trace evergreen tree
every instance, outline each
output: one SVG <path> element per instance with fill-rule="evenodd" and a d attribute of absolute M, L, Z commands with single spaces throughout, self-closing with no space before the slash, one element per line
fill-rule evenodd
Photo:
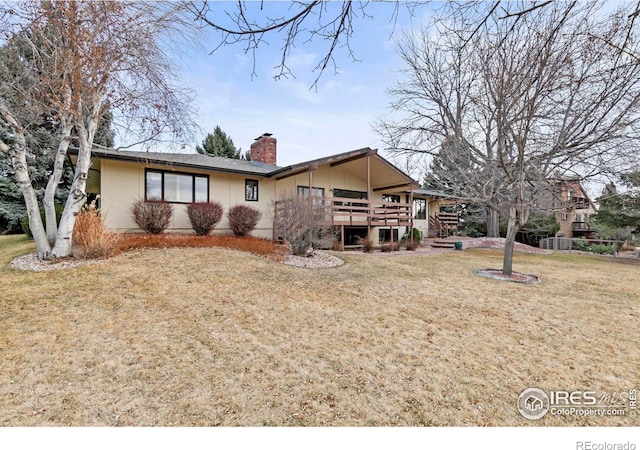
<path fill-rule="evenodd" d="M 31 125 L 27 133 L 28 157 L 31 178 L 37 197 L 41 201 L 53 164 L 53 153 L 58 146 L 58 138 L 55 133 L 54 127 L 49 119 L 45 119 Z M 0 233 L 22 233 L 21 221 L 26 217 L 26 209 L 23 197 L 15 181 L 13 168 L 11 162 L 7 156 L 0 152 Z M 114 134 L 111 128 L 112 113 L 108 112 L 101 120 L 95 138 L 94 143 L 102 147 L 114 147 Z M 67 161 L 60 185 L 56 193 L 56 204 L 63 205 L 67 197 L 73 174 L 69 161 Z M 11 143 L 10 133 L 0 124 L 0 139 L 7 144 Z"/>
<path fill-rule="evenodd" d="M 213 133 L 208 133 L 202 143 L 202 146 L 196 145 L 196 151 L 200 154 L 207 154 L 214 156 L 236 159 L 244 159 L 241 149 L 237 149 L 234 144 L 232 139 L 217 125 Z"/>
<path fill-rule="evenodd" d="M 625 229 L 636 232 L 640 231 L 640 192 L 638 182 L 640 177 L 638 173 L 625 175 L 623 179 L 631 189 L 624 193 L 619 193 L 614 183 L 606 185 L 601 195 L 597 200 L 599 204 L 599 208 L 596 214 L 592 216 L 593 221 L 600 233 L 606 235 L 602 237 L 611 237 L 615 235 L 620 235 L 620 230 Z"/>
<path fill-rule="evenodd" d="M 53 167 L 54 153 L 58 147 L 60 139 L 53 111 L 42 111 L 40 117 L 30 117 L 25 108 L 20 108 L 17 103 L 13 105 L 16 114 L 27 119 L 27 129 L 25 134 L 27 147 L 26 154 L 30 172 L 30 178 L 38 199 L 42 200 L 47 183 Z M 26 209 L 23 196 L 15 180 L 15 173 L 8 155 L 0 152 L 0 233 L 22 233 L 21 221 L 26 217 Z M 112 115 L 108 109 L 100 123 L 94 139 L 95 144 L 105 147 L 112 147 L 114 143 L 114 134 L 111 128 Z M 12 71 L 17 74 L 25 69 L 16 64 L 16 54 L 7 45 L 0 47 L 0 69 L 8 72 Z M 55 203 L 61 205 L 65 202 L 72 179 L 72 170 L 67 160 L 60 184 L 55 195 Z M 0 119 L 0 140 L 7 144 L 12 145 L 13 139 L 10 129 Z M 24 90 L 28 88 L 27 77 L 15 75 L 14 83 L 24 85 Z M 21 46 L 21 50 L 29 54 L 31 49 L 27 46 Z"/>

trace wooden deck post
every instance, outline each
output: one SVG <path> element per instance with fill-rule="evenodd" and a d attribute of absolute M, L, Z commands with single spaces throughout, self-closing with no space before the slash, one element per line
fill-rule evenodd
<path fill-rule="evenodd" d="M 410 237 L 410 241 L 413 242 L 413 188 L 413 184 L 410 184 L 409 203 L 409 219 L 410 227 L 409 231 Z M 427 219 L 429 213 L 428 206 L 428 202 L 425 201 L 427 210 L 425 212 L 427 215 Z"/>
<path fill-rule="evenodd" d="M 367 238 L 371 240 L 371 223 L 372 217 L 371 219 L 372 209 L 372 203 L 371 195 L 372 197 L 371 188 L 371 181 L 370 162 L 370 158 L 371 154 L 367 153 L 366 161 L 367 163 L 367 202 L 368 206 L 367 217 Z"/>
<path fill-rule="evenodd" d="M 309 185 L 308 208 L 309 218 L 313 217 L 313 173 L 314 167 L 309 166 L 308 177 Z M 309 242 L 312 246 L 313 240 L 313 234 L 314 230 L 310 226 L 309 235 Z"/>

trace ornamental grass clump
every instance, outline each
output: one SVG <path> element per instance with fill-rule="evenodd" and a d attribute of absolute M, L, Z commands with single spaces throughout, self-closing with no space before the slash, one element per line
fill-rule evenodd
<path fill-rule="evenodd" d="M 243 205 L 236 205 L 229 210 L 227 214 L 229 220 L 229 224 L 232 231 L 236 236 L 246 236 L 255 228 L 262 216 L 260 211 L 251 207 Z"/>
<path fill-rule="evenodd" d="M 172 207 L 168 202 L 160 200 L 138 200 L 131 206 L 131 214 L 134 221 L 141 229 L 150 234 L 161 234 L 168 226 L 172 217 Z"/>
<path fill-rule="evenodd" d="M 193 229 L 199 236 L 205 236 L 209 234 L 221 220 L 223 213 L 223 209 L 220 203 L 216 202 L 199 202 L 197 203 L 192 203 L 187 206 L 187 212 Z"/>
<path fill-rule="evenodd" d="M 81 210 L 76 218 L 73 231 L 74 255 L 80 258 L 107 258 L 115 255 L 118 251 L 118 239 L 116 235 L 107 231 L 99 211 L 95 206 L 95 202 L 92 203 Z"/>

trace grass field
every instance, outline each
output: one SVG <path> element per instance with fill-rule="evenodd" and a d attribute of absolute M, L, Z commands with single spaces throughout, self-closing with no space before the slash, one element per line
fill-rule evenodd
<path fill-rule="evenodd" d="M 517 396 L 528 386 L 551 390 L 588 390 L 611 393 L 640 387 L 640 268 L 586 256 L 516 254 L 514 270 L 541 276 L 540 285 L 522 285 L 478 277 L 472 270 L 502 266 L 500 250 L 475 249 L 438 255 L 382 256 L 346 253 L 344 266 L 319 270 L 301 269 L 242 252 L 218 248 L 165 249 L 133 251 L 100 263 L 60 271 L 29 272 L 10 269 L 11 258 L 33 251 L 33 245 L 20 237 L 0 237 L 0 425 L 266 426 L 399 426 L 640 425 L 640 420 L 627 417 L 560 417 L 549 414 L 536 422 L 522 418 L 516 409 Z"/>

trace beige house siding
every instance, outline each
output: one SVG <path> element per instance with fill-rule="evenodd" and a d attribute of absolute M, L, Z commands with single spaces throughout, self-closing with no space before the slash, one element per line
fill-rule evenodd
<path fill-rule="evenodd" d="M 312 171 L 311 176 L 313 187 L 321 188 L 325 188 L 325 196 L 332 196 L 331 189 L 335 188 L 340 189 L 363 191 L 367 190 L 366 180 L 362 180 L 349 173 L 342 166 L 334 167 L 327 165 Z M 292 176 L 276 181 L 276 189 L 278 197 L 290 193 L 297 193 L 297 186 L 308 186 L 310 177 L 308 171 L 297 175 Z"/>
<path fill-rule="evenodd" d="M 232 234 L 226 214 L 232 206 L 241 205 L 249 206 L 259 210 L 262 214 L 261 220 L 251 234 L 254 236 L 272 239 L 272 229 L 271 210 L 274 197 L 274 181 L 269 179 L 264 178 L 251 175 L 243 175 L 229 174 L 218 172 L 210 173 L 209 189 L 210 201 L 218 201 L 222 206 L 225 213 L 223 218 L 219 224 L 215 228 L 214 233 Z M 245 201 L 245 179 L 258 180 L 258 201 Z"/>
<path fill-rule="evenodd" d="M 104 159 L 100 161 L 100 207 L 107 228 L 120 231 L 139 229 L 130 216 L 130 205 L 140 198 L 144 198 L 144 168 L 137 164 Z"/>
<path fill-rule="evenodd" d="M 137 200 L 145 198 L 145 168 L 167 171 L 167 166 L 151 164 L 147 165 L 130 162 L 102 159 L 100 163 L 100 205 L 107 228 L 117 231 L 135 231 L 140 230 L 130 216 L 131 205 Z M 262 217 L 252 235 L 260 237 L 272 238 L 272 229 L 270 208 L 274 197 L 274 181 L 260 177 L 230 174 L 193 169 L 173 171 L 176 173 L 204 174 L 209 176 L 209 201 L 217 201 L 222 205 L 224 212 L 223 220 L 215 227 L 214 233 L 231 234 L 226 214 L 232 206 L 241 204 L 253 207 L 261 211 Z M 167 231 L 180 232 L 192 232 L 186 209 L 187 204 L 173 203 L 173 217 Z M 259 180 L 259 202 L 245 200 L 245 179 Z M 95 177 L 96 172 L 92 171 L 91 177 Z"/>
<path fill-rule="evenodd" d="M 415 182 L 370 150 L 363 154 L 364 149 L 300 165 L 268 171 L 258 166 L 247 166 L 248 162 L 217 161 L 218 165 L 248 169 L 256 168 L 263 175 L 238 173 L 224 169 L 203 167 L 194 168 L 172 163 L 176 159 L 182 164 L 188 164 L 190 160 L 173 155 L 168 162 L 145 161 L 143 155 L 135 154 L 136 160 L 118 159 L 132 157 L 126 154 L 94 158 L 89 183 L 92 193 L 100 193 L 102 210 L 107 227 L 116 231 L 140 231 L 130 216 L 131 205 L 137 200 L 145 198 L 145 169 L 152 169 L 166 172 L 183 173 L 209 176 L 209 200 L 219 202 L 222 206 L 225 214 L 221 222 L 215 227 L 214 233 L 231 234 L 226 214 L 234 205 L 245 205 L 257 208 L 263 216 L 251 235 L 266 238 L 273 238 L 273 208 L 276 200 L 291 194 L 296 195 L 299 187 L 323 188 L 325 197 L 333 197 L 335 189 L 369 192 L 369 199 L 378 209 L 385 194 L 400 196 L 400 202 L 406 204 L 410 197 L 410 186 L 416 186 Z M 186 204 L 172 203 L 174 213 L 167 232 L 192 232 L 186 209 Z M 438 213 L 440 200 L 423 194 L 413 197 L 426 199 L 427 219 L 415 220 L 414 226 L 426 237 L 429 232 L 429 217 Z M 246 201 L 245 196 L 245 180 L 258 180 L 258 201 Z M 371 239 L 375 244 L 379 243 L 380 230 L 391 228 L 375 223 L 371 227 Z M 410 229 L 404 224 L 394 227 L 400 237 Z M 352 226 L 367 229 L 365 216 L 364 225 L 361 219 Z M 339 223 L 345 221 L 338 214 L 333 217 Z"/>
<path fill-rule="evenodd" d="M 311 180 L 313 188 L 323 188 L 326 197 L 334 197 L 332 189 L 338 189 L 367 192 L 367 180 L 360 178 L 349 172 L 349 169 L 342 165 L 333 167 L 327 164 L 311 171 Z M 310 178 L 309 172 L 304 172 L 299 174 L 281 179 L 276 182 L 276 190 L 278 198 L 292 193 L 297 196 L 297 187 L 308 187 Z M 395 192 L 373 191 L 369 199 L 374 202 L 381 202 L 384 194 L 400 195 L 401 202 L 406 203 L 406 192 Z M 379 230 L 386 227 L 374 227 L 371 228 L 371 238 L 375 246 L 379 244 Z M 399 230 L 399 237 L 400 239 L 406 230 L 404 226 Z M 427 222 L 426 228 L 428 231 L 428 221 L 420 221 Z"/>

